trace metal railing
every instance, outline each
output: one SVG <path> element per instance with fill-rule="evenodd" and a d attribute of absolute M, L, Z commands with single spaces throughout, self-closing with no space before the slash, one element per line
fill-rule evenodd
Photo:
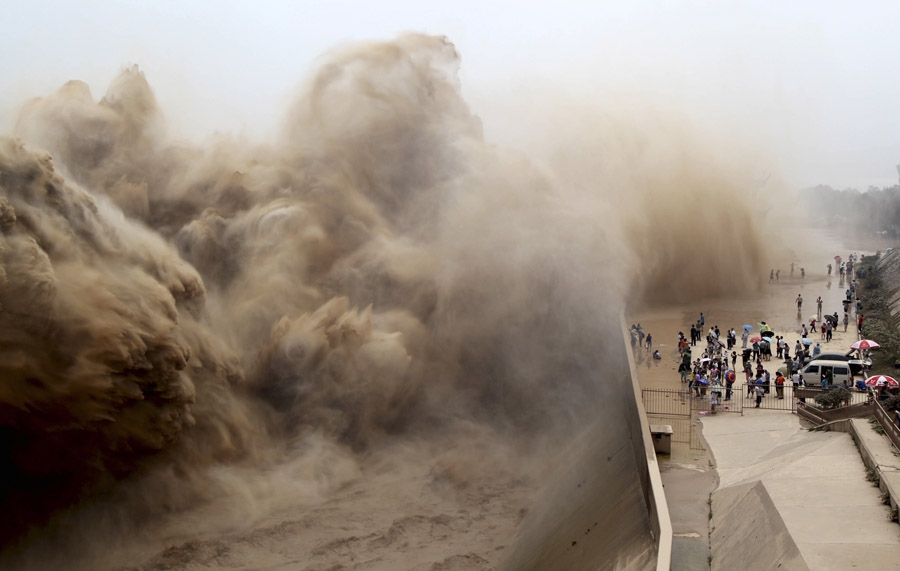
<path fill-rule="evenodd" d="M 827 391 L 817 386 L 794 386 L 789 382 L 780 388 L 772 381 L 765 393 L 758 408 L 773 410 L 797 411 L 797 401 L 813 404 L 816 396 Z M 756 384 L 751 383 L 744 383 L 741 388 L 746 408 L 756 408 L 755 395 Z M 868 401 L 868 393 L 854 388 L 850 390 L 850 400 L 848 404 L 860 404 Z"/>
<path fill-rule="evenodd" d="M 692 409 L 692 394 L 686 388 L 682 390 L 676 389 L 654 388 L 642 388 L 641 393 L 644 409 L 648 414 L 661 415 L 669 415 L 690 417 Z"/>
<path fill-rule="evenodd" d="M 875 416 L 878 420 L 886 434 L 897 449 L 900 450 L 900 428 L 897 423 L 893 419 L 891 414 L 885 410 L 881 402 L 876 400 L 874 403 L 874 408 Z"/>

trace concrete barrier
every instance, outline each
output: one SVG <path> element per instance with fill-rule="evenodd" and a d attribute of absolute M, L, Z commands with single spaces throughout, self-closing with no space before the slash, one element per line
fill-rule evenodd
<path fill-rule="evenodd" d="M 515 571 L 538 570 L 643 570 L 669 571 L 671 564 L 672 529 L 648 422 L 641 403 L 641 393 L 629 344 L 625 342 L 625 321 L 620 315 L 623 333 L 620 355 L 625 355 L 619 364 L 598 372 L 598 380 L 608 388 L 607 402 L 598 407 L 598 420 L 572 439 L 553 462 L 557 468 L 549 483 L 543 487 L 537 500 L 525 519 L 502 567 Z"/>
<path fill-rule="evenodd" d="M 757 481 L 720 489 L 713 493 L 711 499 L 711 561 L 711 570 L 732 571 L 736 569 L 775 569 L 787 571 L 810 571 L 762 482 Z"/>

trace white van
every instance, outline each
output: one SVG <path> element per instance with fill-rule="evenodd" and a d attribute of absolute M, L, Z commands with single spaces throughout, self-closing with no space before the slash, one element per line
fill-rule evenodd
<path fill-rule="evenodd" d="M 847 386 L 852 388 L 854 385 L 854 378 L 849 365 L 848 361 L 825 360 L 817 359 L 808 363 L 800 372 L 809 387 L 821 386 L 822 377 L 830 371 L 832 374 L 832 382 L 831 386 L 837 386 L 842 384 L 846 381 Z"/>

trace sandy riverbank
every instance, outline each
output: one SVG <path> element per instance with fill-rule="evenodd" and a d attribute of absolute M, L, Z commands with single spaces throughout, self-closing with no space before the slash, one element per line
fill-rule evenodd
<path fill-rule="evenodd" d="M 813 243 L 821 245 L 814 253 L 782 261 L 780 278 L 777 283 L 767 284 L 756 294 L 735 298 L 722 298 L 685 303 L 674 307 L 641 308 L 628 314 L 628 323 L 640 323 L 644 331 L 653 335 L 654 345 L 662 354 L 662 360 L 651 359 L 647 350 L 635 351 L 641 387 L 679 388 L 681 384 L 677 368 L 679 361 L 677 346 L 677 335 L 679 330 L 688 336 L 692 322 L 696 322 L 702 311 L 705 317 L 706 328 L 718 326 L 723 336 L 732 326 L 738 333 L 738 348 L 743 324 L 757 325 L 761 321 L 767 322 L 778 336 L 782 336 L 793 346 L 800 337 L 801 328 L 816 312 L 816 298 L 821 296 L 823 300 L 823 313 L 843 315 L 842 301 L 849 283 L 837 275 L 828 276 L 826 266 L 838 255 L 845 259 L 853 252 L 867 255 L 874 252 L 846 246 L 842 239 L 818 229 L 805 231 L 805 236 Z M 856 340 L 855 311 L 851 309 L 851 320 L 846 332 L 841 324 L 834 332 L 832 341 L 828 343 L 817 334 L 808 337 L 821 344 L 823 352 L 849 350 L 849 345 Z M 798 293 L 804 298 L 802 310 L 798 316 L 796 301 Z M 773 359 L 766 367 L 773 371 L 781 364 Z M 802 265 L 806 270 L 806 276 L 801 279 L 799 269 Z M 790 262 L 795 262 L 794 277 L 790 273 Z M 759 335 L 757 329 L 751 335 Z"/>

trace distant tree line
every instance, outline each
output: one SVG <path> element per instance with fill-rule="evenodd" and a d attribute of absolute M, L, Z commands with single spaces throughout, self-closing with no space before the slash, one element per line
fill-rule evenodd
<path fill-rule="evenodd" d="M 826 185 L 820 185 L 801 191 L 802 202 L 809 207 L 814 222 L 818 222 L 831 226 L 835 224 L 843 225 L 844 229 L 867 234 L 878 234 L 891 238 L 900 238 L 900 185 L 885 187 L 870 186 L 865 192 L 854 189 L 837 190 Z"/>

